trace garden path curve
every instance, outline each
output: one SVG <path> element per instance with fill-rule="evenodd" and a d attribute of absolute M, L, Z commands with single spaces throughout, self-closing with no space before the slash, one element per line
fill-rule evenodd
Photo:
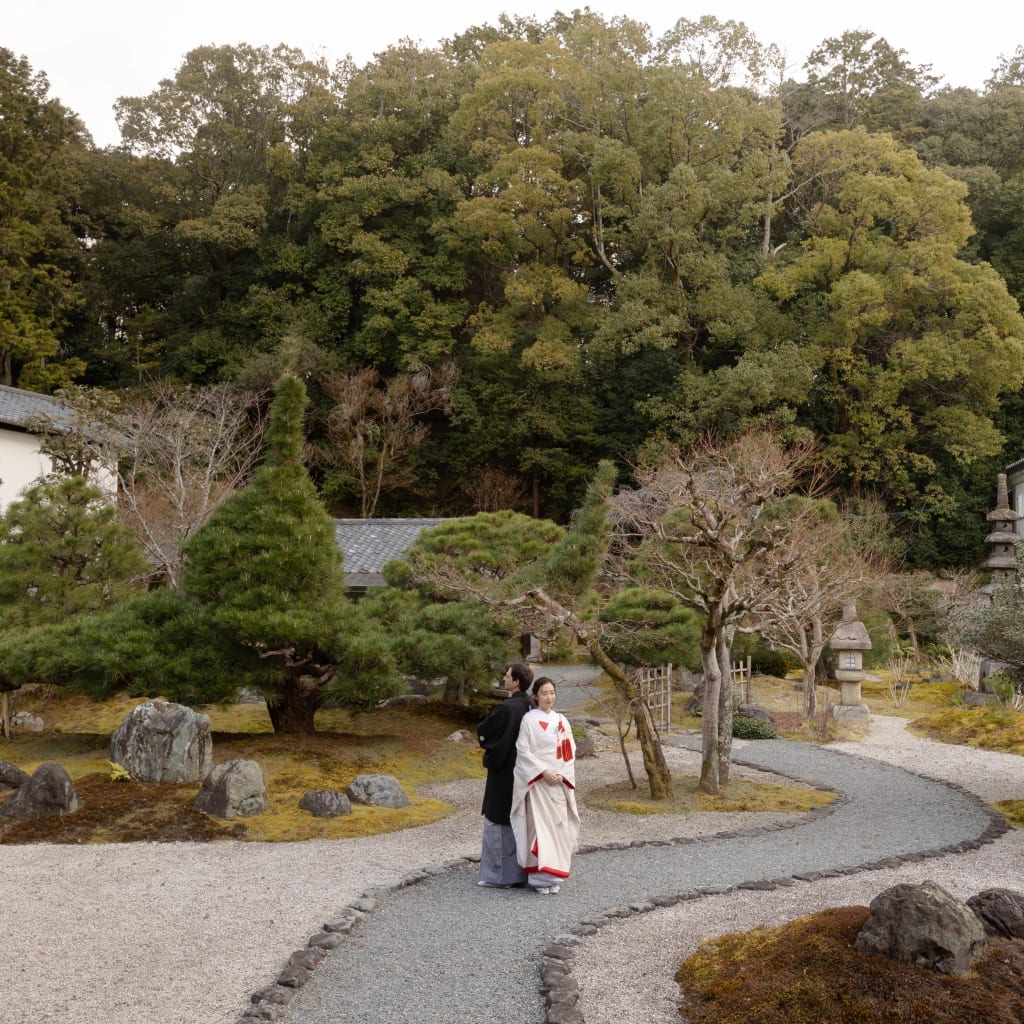
<path fill-rule="evenodd" d="M 546 1010 L 541 981 L 553 977 L 543 953 L 557 938 L 594 929 L 586 922 L 668 904 L 737 887 L 791 885 L 797 879 L 863 870 L 973 848 L 1000 835 L 1006 826 L 974 796 L 954 786 L 874 760 L 807 744 L 777 740 L 738 744 L 736 761 L 838 791 L 842 796 L 824 813 L 814 813 L 784 827 L 744 830 L 710 837 L 585 849 L 575 858 L 573 875 L 558 897 L 543 898 L 524 890 L 490 890 L 477 887 L 475 865 L 463 864 L 430 874 L 414 884 L 385 893 L 373 893 L 377 904 L 310 976 L 281 1018 L 294 1024 L 489 1024 L 540 1024 L 583 1019 L 578 1009 L 565 1005 Z M 700 738 L 688 737 L 675 742 L 692 747 Z"/>

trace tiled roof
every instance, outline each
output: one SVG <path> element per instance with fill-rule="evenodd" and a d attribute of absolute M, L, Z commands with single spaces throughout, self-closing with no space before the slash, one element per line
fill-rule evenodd
<path fill-rule="evenodd" d="M 67 420 L 70 415 L 69 410 L 54 398 L 40 394 L 8 386 L 0 385 L 0 425 L 10 426 L 27 429 L 27 425 L 44 418 L 58 424 Z"/>
<path fill-rule="evenodd" d="M 415 541 L 423 530 L 437 526 L 445 520 L 438 518 L 410 518 L 406 519 L 335 519 L 335 535 L 344 557 L 343 567 L 347 583 L 351 587 L 380 586 L 385 582 L 380 570 L 387 562 L 402 555 Z"/>

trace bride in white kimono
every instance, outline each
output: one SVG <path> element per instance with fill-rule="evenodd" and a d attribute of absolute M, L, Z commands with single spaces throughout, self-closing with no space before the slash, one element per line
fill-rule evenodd
<path fill-rule="evenodd" d="M 553 710 L 556 696 L 555 684 L 548 678 L 542 677 L 535 681 L 532 691 L 538 705 L 525 715 L 521 724 L 516 749 L 515 778 L 510 822 L 516 841 L 517 859 L 526 872 L 529 883 L 540 895 L 556 894 L 563 880 L 569 877 L 572 855 L 576 848 L 580 821 L 575 794 L 575 744 L 570 725 L 564 717 Z"/>

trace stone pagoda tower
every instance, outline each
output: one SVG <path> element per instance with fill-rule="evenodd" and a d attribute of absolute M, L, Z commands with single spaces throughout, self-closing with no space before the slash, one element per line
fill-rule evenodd
<path fill-rule="evenodd" d="M 1016 547 L 1021 538 L 1015 531 L 1015 523 L 1022 517 L 1009 506 L 1006 474 L 1001 472 L 998 476 L 997 497 L 997 506 L 985 516 L 992 525 L 992 531 L 985 538 L 988 554 L 982 566 L 991 572 L 991 581 L 980 589 L 980 593 L 990 598 L 992 593 L 996 588 L 1009 580 L 1016 573 Z"/>

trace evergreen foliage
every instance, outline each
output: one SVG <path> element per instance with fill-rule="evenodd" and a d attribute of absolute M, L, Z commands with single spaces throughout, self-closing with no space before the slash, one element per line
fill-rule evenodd
<path fill-rule="evenodd" d="M 267 460 L 248 487 L 225 501 L 187 546 L 183 592 L 154 591 L 109 612 L 71 617 L 57 626 L 0 634 L 0 673 L 16 684 L 31 681 L 49 682 L 105 697 L 119 689 L 196 704 L 236 698 L 240 686 L 255 687 L 265 695 L 275 731 L 313 732 L 315 711 L 330 698 L 367 706 L 402 688 L 386 637 L 377 623 L 345 597 L 341 558 L 330 520 L 301 461 L 305 388 L 298 379 L 288 373 L 281 378 L 272 411 Z"/>
<path fill-rule="evenodd" d="M 712 429 L 723 439 L 771 425 L 787 441 L 818 439 L 821 463 L 845 498 L 875 492 L 902 534 L 915 565 L 966 564 L 977 553 L 979 487 L 1024 444 L 1017 407 L 1024 387 L 1022 107 L 1019 53 L 1001 60 L 984 92 L 937 88 L 938 69 L 912 66 L 898 46 L 861 27 L 821 41 L 796 79 L 784 80 L 777 50 L 732 21 L 681 19 L 659 38 L 642 24 L 582 10 L 475 27 L 433 49 L 400 42 L 362 66 L 327 67 L 289 47 L 207 46 L 191 51 L 151 94 L 118 101 L 124 148 L 91 152 L 77 122 L 48 93 L 46 77 L 4 50 L 0 56 L 0 222 L 6 290 L 0 298 L 0 379 L 50 390 L 69 376 L 122 389 L 145 375 L 196 383 L 258 375 L 287 336 L 320 354 L 307 379 L 318 412 L 325 410 L 331 378 L 374 371 L 382 383 L 451 365 L 459 377 L 449 401 L 415 417 L 423 438 L 379 500 L 378 514 L 464 513 L 507 506 L 566 523 L 601 459 L 614 460 L 622 476 L 666 446 L 688 447 Z M 316 481 L 340 513 L 360 508 L 345 465 L 322 463 Z M 477 483 L 486 473 L 506 482 L 504 500 L 482 500 Z M 328 440 L 327 415 L 313 416 L 312 445 Z"/>
<path fill-rule="evenodd" d="M 108 496 L 82 478 L 75 476 L 60 480 L 49 480 L 32 486 L 0 516 L 0 629 L 61 622 L 72 616 L 113 608 L 136 592 L 147 572 L 146 560 L 130 531 L 121 523 Z"/>
<path fill-rule="evenodd" d="M 416 591 L 387 587 L 370 592 L 361 602 L 362 609 L 390 635 L 392 653 L 401 672 L 425 681 L 445 679 L 445 701 L 464 704 L 478 694 L 490 694 L 500 673 L 500 665 L 512 659 L 515 653 L 516 623 L 507 616 L 503 617 L 472 600 L 440 601 L 428 599 Z"/>

